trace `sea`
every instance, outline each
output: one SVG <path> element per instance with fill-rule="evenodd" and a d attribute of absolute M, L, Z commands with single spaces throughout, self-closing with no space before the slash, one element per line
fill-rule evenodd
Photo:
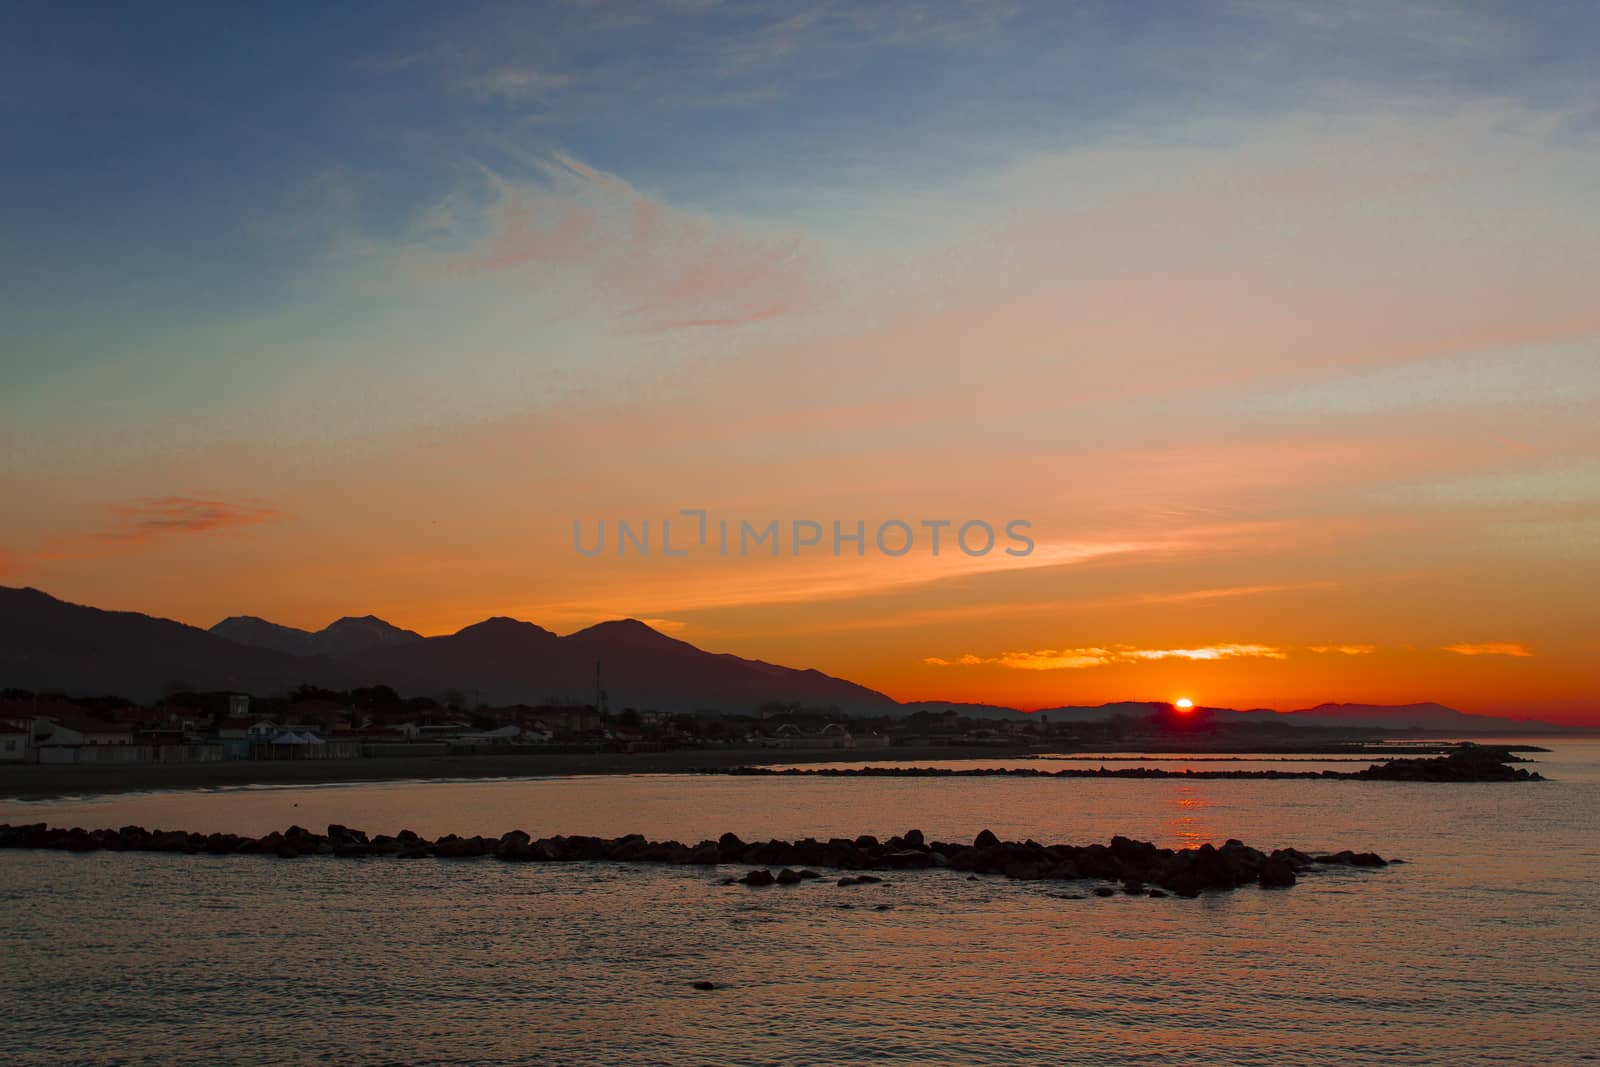
<path fill-rule="evenodd" d="M 930 839 L 967 840 L 986 828 L 1004 838 L 1087 845 L 1120 834 L 1177 847 L 1236 838 L 1260 848 L 1375 851 L 1402 864 L 1308 874 L 1292 890 L 1209 893 L 1197 899 L 1093 896 L 1082 883 L 1018 882 L 941 870 L 895 873 L 882 885 L 839 887 L 833 878 L 763 889 L 720 883 L 746 869 L 470 861 L 0 851 L 0 1062 L 7 1064 L 1320 1064 L 1576 1064 L 1600 1062 L 1600 741 L 1545 739 L 1533 765 L 1549 782 L 1461 784 L 1299 780 L 597 776 L 218 789 L 0 802 L 0 822 L 250 833 L 339 823 L 373 832 L 642 835 L 693 842 L 733 830 L 746 840 L 924 832 Z M 1241 763 L 1151 756 L 1137 766 L 1306 769 L 1329 765 L 1241 752 Z"/>

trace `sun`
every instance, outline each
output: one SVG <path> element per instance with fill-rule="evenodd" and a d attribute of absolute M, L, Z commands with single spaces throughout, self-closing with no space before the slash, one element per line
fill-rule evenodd
<path fill-rule="evenodd" d="M 1194 708 L 1194 702 L 1189 698 L 1185 697 L 1181 697 L 1174 702 L 1174 707 L 1181 711 L 1188 711 Z"/>

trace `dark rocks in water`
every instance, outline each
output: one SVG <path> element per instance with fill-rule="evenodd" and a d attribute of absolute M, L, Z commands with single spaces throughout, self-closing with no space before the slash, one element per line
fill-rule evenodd
<path fill-rule="evenodd" d="M 1293 865 L 1285 858 L 1274 855 L 1269 857 L 1262 862 L 1258 879 L 1258 883 L 1262 889 L 1275 889 L 1291 887 L 1296 884 L 1297 878 Z"/>
<path fill-rule="evenodd" d="M 525 831 L 515 830 L 502 835 L 495 848 L 494 855 L 503 860 L 530 862 L 535 858 L 530 836 Z"/>
<path fill-rule="evenodd" d="M 1435 759 L 1410 757 L 1373 765 L 1361 771 L 1319 770 L 1167 769 L 1138 766 L 1106 768 L 1070 767 L 1057 769 L 988 767 L 972 768 L 865 766 L 861 767 L 747 766 L 694 769 L 687 773 L 747 776 L 905 777 L 1113 778 L 1132 779 L 1258 779 L 1383 780 L 1429 782 L 1488 782 L 1544 780 L 1539 773 L 1506 765 L 1517 760 L 1512 749 L 1466 743 L 1457 751 Z"/>
<path fill-rule="evenodd" d="M 929 852 L 914 849 L 904 849 L 896 851 L 883 853 L 878 858 L 892 869 L 926 869 L 932 865 Z"/>
<path fill-rule="evenodd" d="M 1146 895 L 1151 898 L 1162 899 L 1170 897 L 1168 893 L 1160 889 L 1152 888 L 1147 891 Z"/>
<path fill-rule="evenodd" d="M 1388 863 L 1376 853 L 1347 850 L 1313 855 L 1291 848 L 1266 853 L 1235 840 L 1175 850 L 1117 835 L 1107 844 L 1077 845 L 1003 841 L 989 830 L 979 834 L 971 846 L 929 841 L 918 830 L 881 842 L 867 834 L 854 839 L 745 842 L 730 834 L 692 846 L 676 841 L 652 841 L 637 833 L 611 839 L 577 835 L 534 839 L 517 829 L 495 838 L 444 836 L 432 842 L 407 829 L 390 838 L 332 823 L 327 834 L 315 834 L 299 826 L 253 838 L 223 833 L 201 834 L 128 826 L 118 829 L 53 828 L 37 824 L 0 824 L 0 848 L 29 848 L 84 852 L 100 850 L 238 855 L 430 858 L 458 860 L 493 856 L 509 862 L 572 862 L 599 861 L 710 866 L 735 860 L 754 868 L 742 877 L 724 881 L 748 886 L 791 885 L 821 877 L 818 867 L 857 872 L 941 868 L 967 873 L 971 881 L 986 875 L 1025 881 L 1070 881 L 1093 879 L 1118 885 L 1125 894 L 1194 897 L 1203 892 L 1255 885 L 1267 890 L 1294 886 L 1303 873 L 1327 866 L 1382 868 Z M 882 883 L 879 874 L 858 873 L 838 878 L 839 887 Z"/>
<path fill-rule="evenodd" d="M 716 984 L 710 981 L 705 980 L 692 982 L 692 987 L 697 990 L 702 991 L 711 991 L 719 988 Z"/>
<path fill-rule="evenodd" d="M 1324 865 L 1337 865 L 1363 867 L 1380 867 L 1387 866 L 1389 862 L 1372 852 L 1355 853 L 1349 850 L 1344 850 L 1337 853 L 1320 855 L 1315 858 L 1315 862 Z"/>
<path fill-rule="evenodd" d="M 1400 759 L 1374 765 L 1355 773 L 1355 777 L 1370 780 L 1427 782 L 1462 782 L 1543 781 L 1543 775 L 1509 765 L 1518 759 L 1511 749 L 1467 743 L 1448 755 L 1426 759 Z"/>
<path fill-rule="evenodd" d="M 1099 897 L 1110 897 L 1116 895 L 1116 889 L 1106 886 L 1100 886 L 1093 889 L 1094 894 Z"/>
<path fill-rule="evenodd" d="M 841 887 L 850 886 L 882 883 L 883 879 L 879 877 L 868 874 L 853 876 L 846 876 L 839 879 L 836 884 Z"/>

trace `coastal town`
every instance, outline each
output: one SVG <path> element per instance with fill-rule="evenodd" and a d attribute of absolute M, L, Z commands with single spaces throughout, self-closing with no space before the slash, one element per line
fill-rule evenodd
<path fill-rule="evenodd" d="M 82 700 L 10 689 L 0 696 L 0 763 L 103 765 L 207 763 L 240 760 L 349 760 L 362 758 L 671 751 L 687 749 L 772 749 L 860 750 L 937 745 L 999 747 L 1109 737 L 1121 727 L 1114 724 L 1051 724 L 1047 715 L 1002 722 L 969 719 L 955 710 L 869 718 L 847 716 L 837 710 L 771 702 L 741 714 L 673 714 L 644 709 L 559 704 L 464 707 L 454 701 L 403 698 L 385 685 L 339 693 L 305 687 L 283 698 L 265 699 L 230 693 L 179 693 L 149 706 L 109 697 Z"/>

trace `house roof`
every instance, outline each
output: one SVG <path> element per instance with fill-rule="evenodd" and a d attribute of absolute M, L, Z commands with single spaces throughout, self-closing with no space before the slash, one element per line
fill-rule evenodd
<path fill-rule="evenodd" d="M 130 727 L 93 718 L 80 712 L 52 712 L 51 714 L 39 716 L 57 725 L 81 734 L 109 734 L 126 735 L 130 733 Z"/>
<path fill-rule="evenodd" d="M 251 716 L 225 719 L 218 723 L 218 729 L 234 729 L 247 730 L 260 725 L 271 726 L 275 725 L 268 719 L 260 716 Z"/>

